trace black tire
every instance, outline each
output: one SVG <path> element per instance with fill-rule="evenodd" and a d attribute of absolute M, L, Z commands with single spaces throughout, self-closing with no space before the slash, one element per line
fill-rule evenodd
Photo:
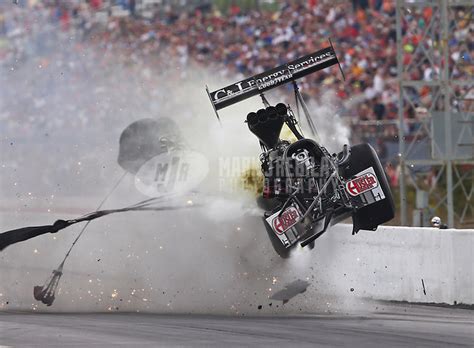
<path fill-rule="evenodd" d="M 381 164 L 377 154 L 371 145 L 367 144 L 361 144 L 351 147 L 349 161 L 344 168 L 344 177 L 348 179 L 365 169 L 372 166 L 382 189 L 385 195 L 385 199 L 379 201 L 355 211 L 352 215 L 353 219 L 354 231 L 356 233 L 360 230 L 375 230 L 379 225 L 389 221 L 394 218 L 395 212 L 395 207 L 392 194 L 387 177 Z"/>
<path fill-rule="evenodd" d="M 268 236 L 275 251 L 280 257 L 285 259 L 289 258 L 291 250 L 291 246 L 290 248 L 286 248 L 282 243 L 278 237 L 276 235 L 271 227 L 267 222 L 265 218 L 263 218 L 263 223 L 267 232 Z"/>

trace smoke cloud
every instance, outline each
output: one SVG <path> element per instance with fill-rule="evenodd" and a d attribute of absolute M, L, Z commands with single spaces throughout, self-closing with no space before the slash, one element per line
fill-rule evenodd
<path fill-rule="evenodd" d="M 119 135 L 128 124 L 143 118 L 170 117 L 178 124 L 188 147 L 205 155 L 210 162 L 210 173 L 199 189 L 200 193 L 186 195 L 180 199 L 193 205 L 201 202 L 204 206 L 182 211 L 124 213 L 93 221 L 66 263 L 55 302 L 52 307 L 45 307 L 32 298 L 33 285 L 42 285 L 63 257 L 79 230 L 79 226 L 10 247 L 0 254 L 0 308 L 45 311 L 137 311 L 232 314 L 245 315 L 271 313 L 287 314 L 328 310 L 338 300 L 337 286 L 324 266 L 331 263 L 331 252 L 337 252 L 328 239 L 314 250 L 298 249 L 288 261 L 278 258 L 272 248 L 261 220 L 262 211 L 257 207 L 254 193 L 233 187 L 230 191 L 224 188 L 239 178 L 221 178 L 222 158 L 233 157 L 241 169 L 253 161 L 258 164 L 259 145 L 243 121 L 247 113 L 262 107 L 257 97 L 221 111 L 222 126 L 217 121 L 204 88 L 206 83 L 213 87 L 226 86 L 232 79 L 219 77 L 213 72 L 200 69 L 184 69 L 180 63 L 169 62 L 166 67 L 149 66 L 134 56 L 100 51 L 98 47 L 60 37 L 60 45 L 38 40 L 30 47 L 33 53 L 26 59 L 2 65 L 0 73 L 2 88 L 0 93 L 1 151 L 1 230 L 51 223 L 58 218 L 71 218 L 93 210 L 124 172 L 117 163 Z M 337 116 L 337 107 L 333 95 L 328 93 L 309 103 L 323 144 L 331 151 L 339 151 L 348 138 L 348 131 Z M 133 175 L 128 175 L 103 208 L 121 207 L 147 198 L 135 188 Z M 268 298 L 287 283 L 298 278 L 312 283 L 307 292 L 284 305 Z M 270 102 L 279 102 L 280 95 L 276 92 L 268 95 Z M 316 261 L 321 263 L 319 268 L 312 267 Z"/>

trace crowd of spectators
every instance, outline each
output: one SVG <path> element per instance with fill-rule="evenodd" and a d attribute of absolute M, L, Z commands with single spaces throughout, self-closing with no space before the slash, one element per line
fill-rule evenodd
<path fill-rule="evenodd" d="M 160 81 L 179 83 L 187 78 L 189 72 L 204 69 L 220 77 L 233 80 L 256 74 L 297 57 L 327 46 L 329 36 L 333 41 L 346 77 L 344 82 L 336 67 L 311 75 L 302 81 L 301 90 L 314 99 L 329 90 L 333 90 L 340 102 L 340 114 L 345 117 L 359 135 L 377 137 L 396 143 L 398 107 L 395 11 L 395 1 L 371 0 L 346 2 L 317 0 L 299 1 L 280 1 L 274 10 L 244 10 L 234 5 L 224 13 L 211 6 L 176 11 L 170 6 L 158 6 L 144 16 L 135 0 L 94 0 L 80 1 L 28 0 L 16 5 L 5 2 L 0 7 L 0 62 L 2 84 L 12 88 L 2 88 L 0 95 L 0 129 L 8 126 L 8 120 L 21 118 L 26 121 L 17 132 L 24 132 L 29 121 L 44 124 L 45 128 L 62 127 L 66 123 L 75 127 L 87 126 L 87 119 L 92 114 L 97 118 L 114 110 L 129 109 L 165 99 L 168 95 L 156 95 L 155 79 L 148 79 L 150 86 L 139 91 L 130 91 L 123 81 L 146 76 L 160 70 Z M 453 36 L 448 40 L 452 50 L 450 57 L 455 67 L 450 75 L 472 77 L 474 52 L 472 13 L 455 11 Z M 421 8 L 416 12 L 404 14 L 403 31 L 409 33 L 403 43 L 404 63 L 409 64 L 418 59 L 421 51 L 415 48 L 420 44 L 437 45 L 439 37 L 426 38 L 420 34 L 435 16 L 429 8 Z M 412 88 L 416 104 L 406 107 L 405 118 L 414 120 L 433 103 L 431 90 Z M 434 66 L 424 59 L 410 71 L 411 77 L 427 80 L 436 79 L 440 72 L 442 56 L 432 57 Z M 46 66 L 59 68 L 69 83 L 55 91 L 55 76 L 40 79 L 43 88 L 30 88 L 31 81 Z M 30 58 L 35 60 L 35 68 L 14 75 L 9 73 L 21 70 L 21 65 Z M 103 76 L 115 75 L 106 86 L 97 76 L 97 66 Z M 55 111 L 49 104 L 48 110 L 42 110 L 46 93 L 54 102 Z M 70 119 L 58 118 L 52 119 L 47 115 L 76 114 Z M 374 126 L 375 121 L 386 121 L 386 127 Z M 75 110 L 64 102 L 72 99 Z M 128 68 L 121 74 L 116 65 Z M 409 122 L 406 127 L 408 132 L 415 130 Z M 18 93 L 18 87 L 26 93 Z M 18 127 L 18 121 L 11 126 Z"/>

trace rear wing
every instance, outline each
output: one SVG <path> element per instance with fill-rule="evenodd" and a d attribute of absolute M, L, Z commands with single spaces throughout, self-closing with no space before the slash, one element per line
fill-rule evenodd
<path fill-rule="evenodd" d="M 332 44 L 330 46 L 318 51 L 259 74 L 217 90 L 210 92 L 206 85 L 206 90 L 216 113 L 217 117 L 219 118 L 217 111 L 231 105 L 279 86 L 325 68 L 339 63 Z"/>

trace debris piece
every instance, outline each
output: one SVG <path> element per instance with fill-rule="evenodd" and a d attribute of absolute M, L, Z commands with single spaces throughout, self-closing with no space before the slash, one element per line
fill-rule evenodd
<path fill-rule="evenodd" d="M 426 295 L 426 290 L 423 278 L 421 279 L 423 290 L 424 295 Z"/>
<path fill-rule="evenodd" d="M 275 300 L 283 301 L 283 304 L 287 303 L 289 300 L 302 293 L 306 291 L 310 283 L 306 281 L 298 279 L 286 285 L 282 290 L 278 291 L 271 296 L 270 299 Z"/>

